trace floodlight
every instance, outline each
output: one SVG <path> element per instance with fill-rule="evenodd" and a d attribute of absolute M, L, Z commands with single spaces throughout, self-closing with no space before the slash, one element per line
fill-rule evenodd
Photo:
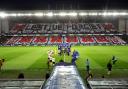
<path fill-rule="evenodd" d="M 58 13 L 55 13 L 53 14 L 54 16 L 59 15 Z"/>
<path fill-rule="evenodd" d="M 92 16 L 97 16 L 99 14 L 95 12 L 91 12 L 91 13 L 88 14 Z"/>
<path fill-rule="evenodd" d="M 101 13 L 101 15 L 106 16 L 107 14 L 108 13 L 105 12 Z"/>
<path fill-rule="evenodd" d="M 34 15 L 38 17 L 45 15 L 42 13 L 35 13 Z"/>
<path fill-rule="evenodd" d="M 26 16 L 32 16 L 34 14 L 28 13 L 26 14 L 24 15 Z M 38 13 L 38 15 L 39 15 L 39 14 Z M 41 15 L 41 14 L 40 13 L 40 15 Z"/>
<path fill-rule="evenodd" d="M 77 13 L 73 12 L 71 12 L 66 15 L 73 16 L 77 16 Z"/>
<path fill-rule="evenodd" d="M 98 15 L 102 15 L 101 11 L 100 13 L 99 11 Z"/>
<path fill-rule="evenodd" d="M 24 16 L 24 14 L 20 13 L 18 13 L 17 16 Z"/>
<path fill-rule="evenodd" d="M 9 15 L 7 13 L 1 12 L 0 13 L 0 17 L 3 18 L 7 17 Z"/>
<path fill-rule="evenodd" d="M 47 13 L 46 12 L 46 16 L 52 17 L 54 14 L 51 12 Z"/>
<path fill-rule="evenodd" d="M 16 13 L 12 13 L 8 15 L 13 17 L 14 15 L 14 17 L 18 15 Z"/>
<path fill-rule="evenodd" d="M 81 16 L 85 16 L 89 14 L 87 13 L 82 12 L 78 14 Z"/>
<path fill-rule="evenodd" d="M 61 12 L 57 15 L 62 16 L 66 16 L 68 14 L 65 12 Z"/>
<path fill-rule="evenodd" d="M 127 15 L 128 15 L 128 13 L 124 12 L 121 12 L 120 15 L 124 15 L 122 16 Z"/>
<path fill-rule="evenodd" d="M 117 12 L 113 12 L 112 14 L 113 16 L 117 16 L 121 14 Z"/>

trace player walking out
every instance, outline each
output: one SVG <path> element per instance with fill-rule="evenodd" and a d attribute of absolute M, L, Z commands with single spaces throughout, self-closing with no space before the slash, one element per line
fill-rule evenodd
<path fill-rule="evenodd" d="M 114 56 L 113 55 L 112 62 L 114 65 L 117 61 L 117 58 Z"/>

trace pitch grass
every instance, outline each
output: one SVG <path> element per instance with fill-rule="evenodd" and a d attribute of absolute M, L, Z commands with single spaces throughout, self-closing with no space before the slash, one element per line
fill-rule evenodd
<path fill-rule="evenodd" d="M 86 67 L 85 62 L 87 58 L 89 59 L 91 67 L 91 71 L 94 77 L 97 78 L 101 78 L 102 74 L 103 75 L 107 78 L 128 78 L 128 46 L 74 46 L 73 45 L 72 50 L 77 50 L 80 54 L 80 56 L 78 60 L 76 61 L 77 67 L 82 77 L 85 78 L 86 73 L 85 71 Z M 48 70 L 47 67 L 47 51 L 50 50 L 56 50 L 56 53 L 54 57 L 56 58 L 56 62 L 60 62 L 58 61 L 64 58 L 64 56 L 58 56 L 57 51 L 57 46 L 43 46 L 41 47 L 0 47 L 0 58 L 4 58 L 5 60 L 5 62 L 3 66 L 2 65 L 2 70 L 0 73 L 0 78 L 17 78 L 18 74 L 22 72 L 23 73 L 25 74 L 25 78 L 44 78 L 45 76 L 46 71 Z M 113 64 L 112 74 L 108 76 L 107 74 L 107 70 L 106 66 L 108 62 L 112 57 L 113 55 L 117 57 L 118 59 L 117 63 L 114 66 Z M 71 56 L 65 56 L 65 61 L 67 62 L 71 62 Z M 52 68 L 51 69 L 52 71 Z"/>

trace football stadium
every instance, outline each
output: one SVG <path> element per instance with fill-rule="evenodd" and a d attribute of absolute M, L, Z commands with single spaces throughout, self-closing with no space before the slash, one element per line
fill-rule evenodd
<path fill-rule="evenodd" d="M 19 11 L 0 11 L 0 89 L 128 89 L 128 36 L 128 11 L 126 10 L 73 10 L 23 10 Z"/>

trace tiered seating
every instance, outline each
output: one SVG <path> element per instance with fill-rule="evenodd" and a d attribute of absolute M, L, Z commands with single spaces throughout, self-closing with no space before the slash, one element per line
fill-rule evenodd
<path fill-rule="evenodd" d="M 94 33 L 98 33 L 105 32 L 105 31 L 101 24 L 99 23 L 93 23 L 96 28 L 92 29 L 94 30 Z"/>
<path fill-rule="evenodd" d="M 14 24 L 16 25 L 12 28 L 10 32 L 13 33 L 18 33 L 23 30 L 24 30 L 24 29 L 26 25 L 27 24 Z"/>
<path fill-rule="evenodd" d="M 51 44 L 58 43 L 62 43 L 63 41 L 62 42 L 62 37 L 60 36 L 51 36 L 50 38 L 50 42 Z"/>
<path fill-rule="evenodd" d="M 6 44 L 7 40 L 11 38 L 11 37 L 0 36 L 0 45 L 2 45 Z"/>
<path fill-rule="evenodd" d="M 77 34 L 81 33 L 83 34 L 84 33 L 95 33 L 93 34 L 100 33 L 104 33 L 102 32 L 107 33 L 105 32 L 110 33 L 115 31 L 115 29 L 112 23 L 43 23 L 37 24 L 39 23 L 35 24 L 31 23 L 32 24 L 17 24 L 12 28 L 11 32 L 14 33 L 20 33 L 18 32 L 26 34 L 31 33 L 31 34 L 46 33 L 58 33 L 56 34 L 65 33 L 74 33 L 72 34 L 77 33 L 75 34 L 79 33 Z"/>
<path fill-rule="evenodd" d="M 116 36 L 112 36 L 111 39 L 112 43 L 115 44 L 124 44 L 127 43 L 120 38 Z"/>
<path fill-rule="evenodd" d="M 42 29 L 42 25 L 40 24 L 27 24 L 26 29 L 25 27 L 25 31 L 24 29 L 22 33 L 43 33 Z"/>
<path fill-rule="evenodd" d="M 110 41 L 111 40 L 107 40 L 109 39 L 105 36 L 95 36 L 95 39 L 97 43 L 109 43 Z"/>
<path fill-rule="evenodd" d="M 32 42 L 32 43 L 37 44 L 42 44 L 47 43 L 48 39 L 46 36 L 39 36 L 35 37 L 33 41 Z"/>
<path fill-rule="evenodd" d="M 80 39 L 81 43 L 95 43 L 95 41 L 92 36 L 81 36 Z"/>
<path fill-rule="evenodd" d="M 119 37 L 117 36 L 80 36 L 79 38 L 76 36 L 68 36 L 64 37 L 64 40 L 63 37 L 59 36 L 53 36 L 49 37 L 45 36 L 34 36 L 36 37 L 30 36 L 25 36 L 21 37 L 19 36 L 15 36 L 11 38 L 6 38 L 9 39 L 5 42 L 3 43 L 6 45 L 36 45 L 51 44 L 55 44 L 62 43 L 62 42 L 74 44 L 78 44 L 80 40 L 80 43 L 85 44 L 92 44 L 98 42 L 96 43 L 103 44 L 103 43 L 107 44 L 111 43 L 112 44 L 125 44 L 126 42 Z M 49 38 L 51 39 L 48 39 Z"/>
<path fill-rule="evenodd" d="M 106 31 L 107 32 L 115 31 L 115 29 L 112 23 L 103 23 L 102 25 Z"/>
<path fill-rule="evenodd" d="M 21 37 L 19 38 L 21 39 L 16 42 L 18 43 L 21 44 L 19 43 L 24 44 L 28 44 L 32 42 L 30 41 L 34 40 L 32 38 L 34 37 L 28 36 L 23 36 L 25 37 Z"/>
<path fill-rule="evenodd" d="M 78 37 L 76 36 L 68 36 L 65 38 L 65 42 L 68 43 L 74 43 L 75 44 L 79 42 Z"/>
<path fill-rule="evenodd" d="M 91 31 L 90 25 L 87 23 L 78 23 L 77 27 L 79 28 L 76 28 L 76 31 L 80 31 L 77 33 L 82 33 L 80 34 L 86 33 L 90 33 Z"/>
<path fill-rule="evenodd" d="M 19 37 L 13 37 L 9 39 L 8 39 L 5 44 L 8 45 L 12 45 L 16 44 L 16 42 L 21 38 Z"/>

